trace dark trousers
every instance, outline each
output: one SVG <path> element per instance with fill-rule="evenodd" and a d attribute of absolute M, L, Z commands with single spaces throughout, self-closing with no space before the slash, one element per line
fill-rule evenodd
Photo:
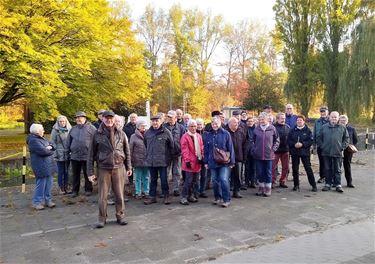
<path fill-rule="evenodd" d="M 72 192 L 75 193 L 79 193 L 80 187 L 80 178 L 81 170 L 83 171 L 85 182 L 85 187 L 84 185 L 85 192 L 92 192 L 93 190 L 92 183 L 89 181 L 86 168 L 86 161 L 83 161 L 71 160 L 72 170 Z"/>
<path fill-rule="evenodd" d="M 161 185 L 162 193 L 165 197 L 169 195 L 169 190 L 167 174 L 167 167 L 149 167 L 151 180 L 150 185 L 150 191 L 149 195 L 153 198 L 156 197 L 156 193 L 158 177 L 160 174 Z"/>
<path fill-rule="evenodd" d="M 68 186 L 69 182 L 69 174 L 68 176 L 69 168 L 69 160 L 65 161 L 57 161 L 58 175 L 58 184 L 61 190 L 65 191 Z"/>
<path fill-rule="evenodd" d="M 234 193 L 239 192 L 241 185 L 240 177 L 241 177 L 242 162 L 236 162 L 234 167 L 231 170 L 231 181 L 233 184 L 233 191 Z"/>
<path fill-rule="evenodd" d="M 323 156 L 324 160 L 325 170 L 325 175 L 326 179 L 325 181 L 327 186 L 331 186 L 333 184 L 337 185 L 335 186 L 341 185 L 341 175 L 342 161 L 342 157 L 337 157 Z"/>
<path fill-rule="evenodd" d="M 206 189 L 207 181 L 207 174 L 208 170 L 206 169 L 204 165 L 201 166 L 201 170 L 198 174 L 199 178 L 199 181 L 197 178 L 197 181 L 195 185 L 195 193 L 204 193 Z M 183 171 L 182 171 L 183 174 L 187 173 Z"/>
<path fill-rule="evenodd" d="M 325 177 L 325 172 L 324 159 L 322 155 L 322 149 L 318 147 L 317 148 L 317 153 L 319 161 L 319 170 L 320 178 L 324 179 Z"/>
<path fill-rule="evenodd" d="M 351 167 L 351 163 L 353 155 L 353 153 L 351 153 L 345 150 L 344 153 L 343 163 L 345 175 L 346 180 L 347 184 L 348 185 L 352 184 L 352 178 Z"/>
<path fill-rule="evenodd" d="M 292 155 L 292 170 L 293 176 L 294 186 L 299 186 L 299 170 L 300 160 L 301 160 L 308 178 L 309 184 L 313 187 L 317 186 L 316 185 L 315 179 L 311 165 L 310 158 L 310 156 L 302 156 Z"/>
<path fill-rule="evenodd" d="M 257 179 L 256 174 L 256 163 L 254 158 L 250 154 L 247 156 L 246 165 L 245 182 L 247 185 L 251 182 L 257 183 L 256 182 Z"/>
<path fill-rule="evenodd" d="M 185 177 L 184 186 L 182 192 L 182 197 L 185 198 L 192 195 L 194 186 L 196 186 L 197 180 L 199 176 L 199 172 L 186 172 L 185 170 Z"/>

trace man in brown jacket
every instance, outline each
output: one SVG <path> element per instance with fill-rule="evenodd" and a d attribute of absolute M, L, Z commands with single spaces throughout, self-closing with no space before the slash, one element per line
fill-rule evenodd
<path fill-rule="evenodd" d="M 103 114 L 103 122 L 94 135 L 90 148 L 87 168 L 90 181 L 98 181 L 98 187 L 99 197 L 98 201 L 99 207 L 99 217 L 98 222 L 96 225 L 97 228 L 103 228 L 106 222 L 107 212 L 107 197 L 110 185 L 111 186 L 115 197 L 115 204 L 117 223 L 121 225 L 126 225 L 124 210 L 125 209 L 123 193 L 124 193 L 124 186 L 125 170 L 128 177 L 132 174 L 131 160 L 128 141 L 125 134 L 122 130 L 118 130 L 114 124 L 114 112 L 110 111 L 105 111 Z M 94 174 L 94 162 L 95 160 L 98 167 L 98 178 Z"/>

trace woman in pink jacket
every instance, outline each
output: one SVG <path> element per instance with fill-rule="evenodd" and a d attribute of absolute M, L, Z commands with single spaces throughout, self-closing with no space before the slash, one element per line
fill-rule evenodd
<path fill-rule="evenodd" d="M 197 128 L 197 124 L 195 120 L 190 119 L 188 123 L 188 130 L 182 137 L 180 141 L 181 146 L 182 158 L 182 169 L 185 173 L 186 176 L 182 193 L 182 197 L 180 203 L 188 206 L 189 202 L 193 202 L 193 203 L 198 201 L 193 195 L 193 189 L 196 184 L 201 168 L 201 164 L 203 160 L 203 142 L 202 138 L 200 134 L 196 133 Z"/>

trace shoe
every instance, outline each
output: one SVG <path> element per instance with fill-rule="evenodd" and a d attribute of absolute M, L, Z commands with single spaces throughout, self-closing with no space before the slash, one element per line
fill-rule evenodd
<path fill-rule="evenodd" d="M 221 200 L 219 199 L 215 200 L 211 203 L 214 205 L 218 205 L 219 204 Z"/>
<path fill-rule="evenodd" d="M 293 191 L 300 191 L 300 190 L 299 186 L 294 186 L 292 190 Z"/>
<path fill-rule="evenodd" d="M 75 198 L 78 197 L 78 193 L 74 192 L 73 192 L 71 196 L 71 198 Z"/>
<path fill-rule="evenodd" d="M 255 189 L 256 187 L 255 183 L 253 182 L 252 182 L 247 186 L 250 188 Z"/>
<path fill-rule="evenodd" d="M 313 192 L 317 192 L 317 186 L 313 186 L 311 190 Z"/>
<path fill-rule="evenodd" d="M 322 191 L 330 191 L 331 189 L 332 188 L 328 186 L 324 186 L 322 189 Z"/>
<path fill-rule="evenodd" d="M 239 192 L 235 192 L 233 195 L 234 198 L 243 198 L 243 197 Z"/>
<path fill-rule="evenodd" d="M 136 194 L 135 197 L 135 199 L 139 200 L 142 199 L 142 195 Z"/>
<path fill-rule="evenodd" d="M 85 191 L 85 196 L 89 197 L 90 196 L 92 195 L 92 192 L 88 191 L 86 193 Z"/>
<path fill-rule="evenodd" d="M 266 197 L 270 197 L 271 195 L 271 188 L 265 187 L 264 190 L 263 196 Z"/>
<path fill-rule="evenodd" d="M 177 190 L 176 189 L 173 193 L 174 196 L 176 197 L 180 196 L 180 192 Z"/>
<path fill-rule="evenodd" d="M 208 198 L 208 195 L 207 194 L 203 192 L 204 193 L 200 193 L 199 196 L 201 198 Z"/>
<path fill-rule="evenodd" d="M 105 222 L 101 221 L 99 221 L 94 225 L 96 226 L 94 227 L 99 229 L 100 228 L 104 228 Z"/>
<path fill-rule="evenodd" d="M 60 188 L 59 191 L 59 195 L 63 195 L 67 193 L 66 192 L 64 188 Z"/>
<path fill-rule="evenodd" d="M 37 204 L 39 205 L 33 205 L 33 208 L 36 210 L 42 210 L 46 208 L 41 204 Z"/>
<path fill-rule="evenodd" d="M 194 203 L 198 202 L 198 198 L 197 200 L 194 196 L 191 196 L 187 198 L 188 202 Z"/>
<path fill-rule="evenodd" d="M 244 185 L 240 187 L 240 190 L 247 190 L 247 187 Z"/>
<path fill-rule="evenodd" d="M 144 201 L 145 206 L 146 205 L 149 205 L 153 203 L 157 203 L 157 201 L 155 197 L 151 197 L 147 199 Z"/>
<path fill-rule="evenodd" d="M 337 192 L 342 193 L 344 192 L 341 186 L 337 186 L 336 189 Z"/>
<path fill-rule="evenodd" d="M 51 201 L 47 203 L 46 206 L 50 208 L 56 207 L 56 204 L 53 202 Z"/>
<path fill-rule="evenodd" d="M 129 202 L 129 199 L 128 198 L 124 198 L 124 202 L 127 202 L 125 203 Z"/>
<path fill-rule="evenodd" d="M 283 182 L 282 181 L 279 185 L 280 188 L 288 188 L 288 186 Z"/>
<path fill-rule="evenodd" d="M 222 206 L 220 207 L 227 208 L 230 206 L 230 202 L 224 202 L 220 205 Z"/>
<path fill-rule="evenodd" d="M 115 203 L 116 202 L 112 199 L 108 199 L 107 202 L 108 205 L 114 205 Z"/>
<path fill-rule="evenodd" d="M 347 184 L 347 187 L 350 188 L 355 188 L 355 185 L 351 184 Z"/>
<path fill-rule="evenodd" d="M 332 188 L 336 188 L 338 186 L 336 184 L 332 184 Z"/>
<path fill-rule="evenodd" d="M 117 223 L 120 225 L 127 225 L 128 224 L 127 220 L 126 222 L 124 218 L 120 218 L 122 219 L 117 219 Z"/>
<path fill-rule="evenodd" d="M 171 203 L 170 200 L 169 196 L 166 196 L 164 199 L 164 203 L 165 205 L 169 205 Z"/>
<path fill-rule="evenodd" d="M 180 204 L 185 205 L 189 205 L 189 203 L 187 199 L 186 198 L 182 198 L 180 201 Z"/>
<path fill-rule="evenodd" d="M 159 197 L 160 198 L 164 198 L 164 194 L 160 194 Z"/>
<path fill-rule="evenodd" d="M 318 183 L 324 183 L 325 181 L 325 179 L 323 178 L 319 178 L 317 182 Z"/>
<path fill-rule="evenodd" d="M 258 187 L 258 190 L 256 194 L 258 196 L 263 196 L 264 191 L 264 187 Z"/>

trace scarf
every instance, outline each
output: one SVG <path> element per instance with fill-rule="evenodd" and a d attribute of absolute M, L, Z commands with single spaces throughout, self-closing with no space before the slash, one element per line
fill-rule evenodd
<path fill-rule="evenodd" d="M 189 131 L 186 132 L 192 137 L 194 142 L 192 143 L 194 143 L 195 155 L 197 156 L 198 160 L 202 160 L 202 155 L 200 146 L 198 140 L 196 132 L 195 134 L 194 134 Z"/>
<path fill-rule="evenodd" d="M 261 129 L 264 131 L 269 127 L 269 124 L 265 125 L 260 125 Z"/>

